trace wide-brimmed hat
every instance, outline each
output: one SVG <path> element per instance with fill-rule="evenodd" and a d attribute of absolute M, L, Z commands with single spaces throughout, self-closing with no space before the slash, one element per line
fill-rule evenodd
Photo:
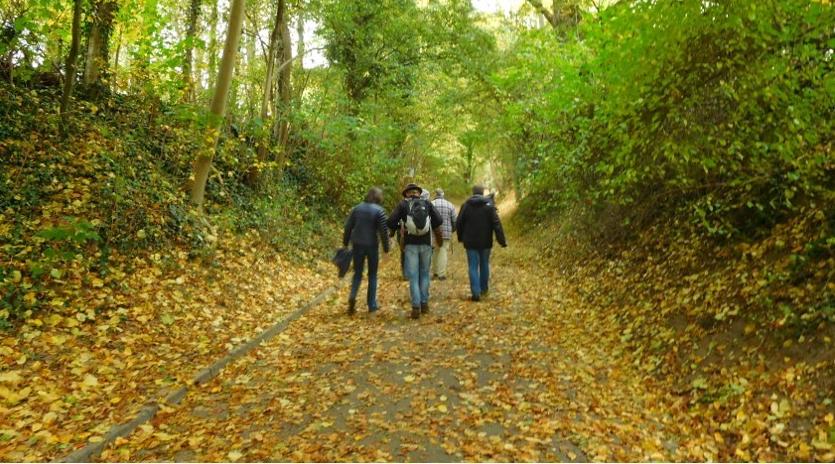
<path fill-rule="evenodd" d="M 406 193 L 412 190 L 416 190 L 420 192 L 423 191 L 421 187 L 414 183 L 409 183 L 402 191 L 402 195 L 406 197 Z"/>

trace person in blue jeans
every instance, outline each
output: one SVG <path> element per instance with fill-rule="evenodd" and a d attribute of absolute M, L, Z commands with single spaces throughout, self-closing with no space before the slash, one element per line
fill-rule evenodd
<path fill-rule="evenodd" d="M 370 189 L 364 201 L 353 208 L 345 224 L 343 236 L 343 246 L 347 247 L 350 241 L 352 248 L 354 273 L 348 303 L 348 314 L 353 315 L 356 311 L 356 299 L 362 278 L 365 262 L 368 262 L 368 278 L 367 301 L 369 312 L 373 313 L 379 308 L 376 298 L 378 265 L 379 261 L 379 242 L 381 242 L 385 253 L 389 252 L 390 246 L 386 214 L 384 209 L 380 205 L 383 200 L 383 193 L 381 189 L 375 187 Z"/>
<path fill-rule="evenodd" d="M 473 195 L 461 207 L 456 222 L 456 229 L 458 240 L 463 243 L 466 250 L 468 262 L 468 270 L 472 301 L 478 301 L 489 291 L 489 282 L 490 268 L 489 263 L 494 234 L 499 244 L 503 247 L 507 246 L 505 235 L 495 205 L 490 197 L 484 196 L 484 187 L 477 185 L 472 189 Z"/>
<path fill-rule="evenodd" d="M 417 319 L 428 311 L 430 277 L 429 273 L 432 256 L 431 234 L 435 234 L 436 243 L 441 243 L 440 230 L 443 220 L 429 200 L 421 198 L 422 189 L 417 184 L 407 184 L 402 193 L 404 198 L 394 209 L 388 219 L 388 226 L 390 230 L 396 230 L 401 223 L 405 226 L 404 243 L 404 270 L 409 283 L 411 304 L 412 308 L 411 317 Z"/>

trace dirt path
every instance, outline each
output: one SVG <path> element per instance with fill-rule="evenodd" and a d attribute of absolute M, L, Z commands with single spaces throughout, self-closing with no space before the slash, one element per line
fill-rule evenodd
<path fill-rule="evenodd" d="M 585 323 L 589 310 L 575 306 L 575 300 L 555 276 L 536 264 L 535 249 L 495 249 L 491 295 L 480 303 L 469 302 L 463 249 L 457 246 L 451 260 L 451 277 L 445 281 L 432 281 L 430 314 L 417 321 L 408 320 L 407 283 L 398 279 L 398 253 L 394 252 L 382 262 L 380 294 L 381 313 L 373 318 L 362 312 L 352 318 L 345 316 L 345 293 L 316 308 L 259 350 L 225 370 L 216 380 L 192 394 L 176 409 L 166 410 L 127 439 L 119 440 L 102 455 L 102 460 L 185 461 L 382 461 L 562 461 L 672 459 L 677 441 L 663 432 L 666 419 L 639 376 L 619 363 L 607 338 Z"/>

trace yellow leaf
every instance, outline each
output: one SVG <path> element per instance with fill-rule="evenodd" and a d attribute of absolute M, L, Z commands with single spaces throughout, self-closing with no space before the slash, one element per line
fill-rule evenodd
<path fill-rule="evenodd" d="M 441 404 L 437 406 L 437 408 L 438 410 L 443 413 L 447 413 L 448 411 L 447 405 Z"/>
<path fill-rule="evenodd" d="M 230 461 L 234 461 L 233 462 L 238 460 L 243 456 L 241 452 L 236 450 L 231 450 L 227 455 Z"/>
<path fill-rule="evenodd" d="M 87 387 L 93 387 L 98 386 L 98 381 L 96 377 L 91 374 L 86 374 L 82 382 L 82 386 Z"/>
<path fill-rule="evenodd" d="M 410 383 L 415 381 L 415 376 L 411 375 L 408 375 L 404 377 L 404 381 Z"/>
<path fill-rule="evenodd" d="M 22 381 L 22 377 L 20 375 L 20 371 L 7 371 L 5 372 L 0 372 L 0 382 L 11 383 L 18 383 Z"/>

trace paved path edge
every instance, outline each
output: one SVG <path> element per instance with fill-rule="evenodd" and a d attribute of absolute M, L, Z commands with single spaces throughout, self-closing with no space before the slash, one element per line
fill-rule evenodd
<path fill-rule="evenodd" d="M 187 394 L 191 386 L 203 384 L 214 378 L 227 365 L 252 351 L 287 328 L 289 324 L 301 317 L 306 312 L 320 304 L 337 290 L 347 279 L 342 279 L 336 284 L 329 287 L 305 304 L 249 341 L 233 349 L 227 354 L 199 372 L 192 378 L 188 385 L 182 385 L 159 402 L 155 401 L 147 403 L 134 418 L 127 422 L 112 426 L 100 441 L 89 443 L 83 447 L 53 462 L 66 463 L 89 462 L 104 450 L 107 446 L 118 438 L 127 436 L 133 432 L 136 428 L 152 419 L 163 405 L 178 405 Z"/>

